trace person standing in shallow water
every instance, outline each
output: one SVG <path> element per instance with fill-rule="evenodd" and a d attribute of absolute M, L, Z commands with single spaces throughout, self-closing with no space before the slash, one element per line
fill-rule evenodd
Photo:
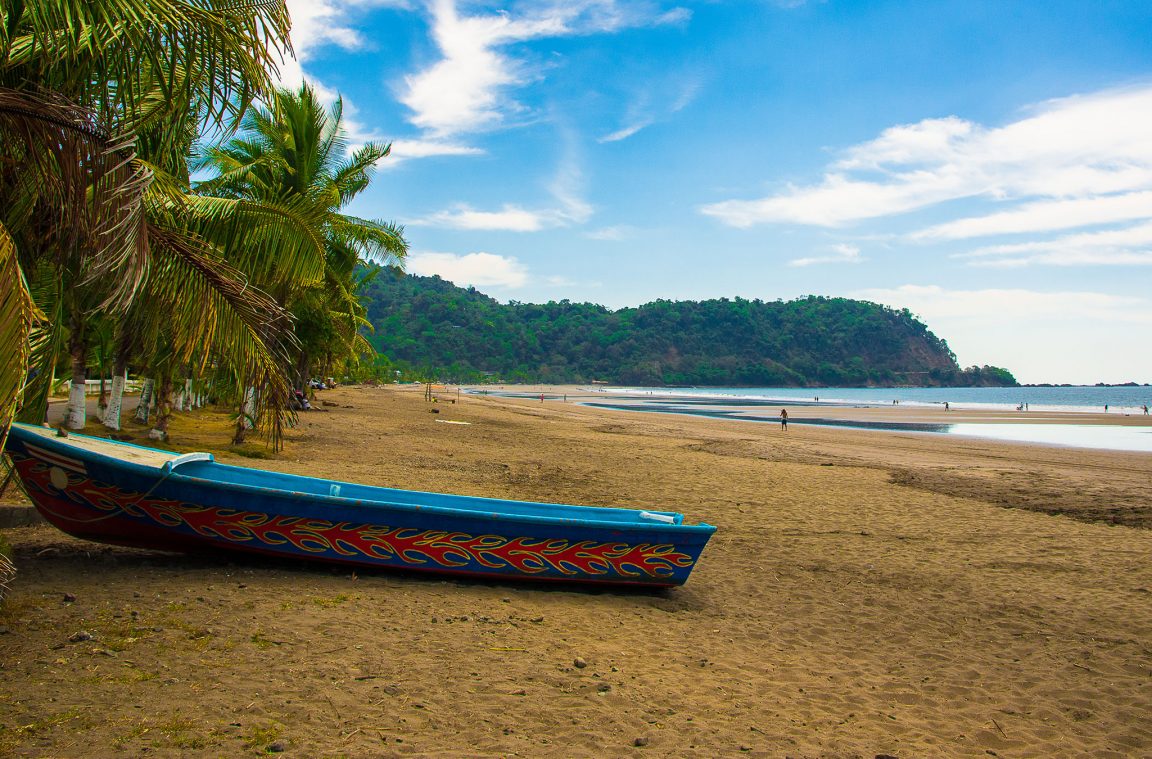
<path fill-rule="evenodd" d="M 786 409 L 781 409 L 780 416 L 781 426 L 782 430 L 786 431 L 788 422 L 788 413 Z"/>

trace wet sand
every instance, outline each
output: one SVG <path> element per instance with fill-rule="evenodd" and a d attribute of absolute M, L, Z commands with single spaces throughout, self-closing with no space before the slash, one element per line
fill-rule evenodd
<path fill-rule="evenodd" d="M 904 433 L 761 424 L 583 408 L 576 388 L 548 388 L 546 401 L 441 393 L 431 405 L 418 387 L 325 390 L 318 411 L 304 414 L 284 453 L 258 462 L 226 451 L 226 419 L 200 411 L 175 421 L 172 442 L 184 449 L 214 449 L 218 460 L 375 484 L 532 500 L 671 509 L 720 527 L 686 587 L 658 593 L 581 590 L 306 567 L 255 559 L 177 556 L 82 543 L 46 527 L 5 530 L 20 571 L 0 622 L 0 752 L 21 756 L 260 755 L 271 747 L 296 756 L 949 756 L 1147 756 L 1152 744 L 1152 456 Z M 874 409 L 898 419 L 912 419 L 904 409 Z"/>

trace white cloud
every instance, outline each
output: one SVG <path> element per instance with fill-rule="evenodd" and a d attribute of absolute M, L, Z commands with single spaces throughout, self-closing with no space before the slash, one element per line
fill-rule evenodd
<path fill-rule="evenodd" d="M 334 44 L 346 50 L 353 50 L 363 46 L 363 39 L 357 31 L 344 23 L 345 11 L 351 3 L 334 0 L 287 0 L 287 5 L 292 22 L 292 26 L 290 34 L 297 59 L 304 62 L 315 49 L 325 44 Z"/>
<path fill-rule="evenodd" d="M 592 215 L 594 209 L 581 195 L 584 182 L 577 153 L 570 145 L 565 150 L 565 156 L 548 186 L 549 192 L 556 202 L 552 208 L 529 209 L 513 204 L 506 204 L 496 211 L 475 209 L 469 204 L 458 204 L 447 210 L 409 221 L 409 225 L 443 227 L 455 229 L 493 231 L 534 232 L 549 228 L 565 227 L 586 222 Z"/>
<path fill-rule="evenodd" d="M 525 285 L 529 278 L 528 271 L 516 258 L 481 252 L 460 255 L 448 253 L 428 252 L 411 253 L 406 260 L 406 268 L 409 273 L 426 276 L 437 275 L 460 286 L 519 288 Z"/>
<path fill-rule="evenodd" d="M 356 11 L 376 7 L 407 7 L 408 3 L 403 0 L 286 0 L 292 24 L 290 33 L 295 59 L 288 60 L 280 68 L 279 77 L 282 84 L 289 87 L 298 87 L 306 79 L 301 65 L 307 62 L 316 50 L 327 45 L 333 45 L 348 51 L 363 49 L 371 44 L 356 30 L 354 16 Z"/>
<path fill-rule="evenodd" d="M 976 198 L 995 203 L 1083 200 L 1152 190 L 1152 143 L 1145 128 L 1152 116 L 1152 87 L 1144 86 L 1055 100 L 1039 105 L 1029 116 L 1001 127 L 987 127 L 955 117 L 929 120 L 888 128 L 877 139 L 849 148 L 816 185 L 790 187 L 785 191 L 754 200 L 729 200 L 706 205 L 700 210 L 730 226 L 745 227 L 763 223 L 793 223 L 833 227 L 869 219 L 888 217 L 954 200 Z M 1082 224 L 1104 222 L 1117 212 L 1104 202 L 1080 206 Z M 1034 206 L 1031 230 L 1039 228 L 1040 213 Z"/>
<path fill-rule="evenodd" d="M 636 235 L 636 228 L 626 225 L 615 225 L 596 229 L 588 231 L 585 235 L 588 239 L 608 241 L 620 241 L 632 238 Z"/>
<path fill-rule="evenodd" d="M 443 156 L 466 156 L 481 155 L 485 152 L 481 149 L 463 144 L 446 141 L 411 139 L 398 139 L 391 142 L 392 147 L 388 162 L 395 164 L 403 160 Z"/>
<path fill-rule="evenodd" d="M 792 188 L 786 193 L 751 201 L 735 200 L 724 201 L 704 206 L 701 211 L 730 226 L 741 228 L 772 222 L 787 222 L 820 226 L 835 227 L 856 221 L 895 214 L 966 195 L 957 177 L 945 175 L 895 179 L 889 183 L 859 181 L 840 174 L 830 174 L 821 185 L 811 188 Z"/>
<path fill-rule="evenodd" d="M 444 58 L 422 72 L 406 77 L 407 92 L 399 99 L 413 111 L 411 123 L 437 137 L 474 131 L 498 124 L 502 118 L 500 93 L 502 89 L 525 81 L 528 75 L 513 60 L 499 53 L 498 46 L 514 41 L 530 39 L 543 33 L 545 26 L 515 23 L 506 15 L 462 17 L 458 14 L 454 0 L 435 0 L 431 6 L 434 24 L 434 38 Z M 560 31 L 553 26 L 552 33 Z"/>
<path fill-rule="evenodd" d="M 504 11 L 493 14 L 464 15 L 455 0 L 432 0 L 430 4 L 434 39 L 442 57 L 430 66 L 405 78 L 406 89 L 399 99 L 412 110 L 411 123 L 432 136 L 440 138 L 496 128 L 503 125 L 509 114 L 523 114 L 528 110 L 509 93 L 541 77 L 540 69 L 517 57 L 509 50 L 517 44 L 537 39 L 613 32 L 632 26 L 682 23 L 691 14 L 677 10 L 652 18 L 639 11 L 611 0 L 593 0 L 548 4 L 519 15 Z"/>
<path fill-rule="evenodd" d="M 951 290 L 935 285 L 906 285 L 898 288 L 860 290 L 850 295 L 899 308 L 907 308 L 921 317 L 939 337 L 946 339 L 962 365 L 991 364 L 1014 370 L 1020 382 L 1059 382 L 1080 383 L 1141 381 L 1152 374 L 1152 353 L 1140 350 L 1152 325 L 1152 299 L 1087 291 L 1038 292 L 1021 288 L 994 288 L 979 290 Z"/>
<path fill-rule="evenodd" d="M 577 146 L 577 140 L 569 133 L 562 131 L 565 145 L 562 158 L 553 177 L 548 186 L 548 190 L 559 206 L 547 213 L 554 225 L 561 226 L 585 223 L 594 213 L 594 207 L 584 199 L 585 179 L 582 166 L 583 162 Z"/>
<path fill-rule="evenodd" d="M 602 143 L 621 141 L 630 137 L 654 123 L 654 119 L 648 118 L 629 125 L 618 130 L 603 136 L 598 141 Z"/>
<path fill-rule="evenodd" d="M 855 296 L 897 307 L 905 307 L 927 319 L 942 318 L 961 318 L 994 323 L 1015 319 L 1112 321 L 1152 324 L 1152 299 L 1087 291 L 1038 292 L 1020 288 L 994 288 L 979 290 L 951 290 L 935 285 L 905 285 L 894 289 L 870 289 L 858 291 Z"/>
<path fill-rule="evenodd" d="M 500 211 L 479 211 L 465 204 L 461 204 L 449 210 L 439 212 L 423 218 L 410 221 L 411 226 L 429 226 L 468 230 L 532 232 L 542 230 L 548 224 L 543 214 L 507 204 Z"/>
<path fill-rule="evenodd" d="M 278 68 L 277 78 L 281 86 L 291 89 L 299 89 L 306 80 L 321 102 L 330 106 L 340 98 L 341 94 L 305 71 L 305 65 L 318 49 L 331 44 L 348 51 L 361 50 L 371 45 L 355 27 L 357 13 L 375 7 L 408 7 L 406 0 L 286 0 L 292 23 L 290 35 L 295 57 L 286 59 Z M 363 125 L 357 117 L 358 111 L 354 103 L 345 98 L 343 102 L 343 126 L 350 143 L 348 153 L 352 152 L 368 141 L 389 143 L 387 138 L 374 129 Z M 386 166 L 395 162 L 387 158 L 381 165 Z"/>
<path fill-rule="evenodd" d="M 981 265 L 1007 267 L 1037 263 L 1066 266 L 1077 265 L 1152 265 L 1152 222 L 1117 229 L 1063 236 L 1048 240 L 993 245 L 982 247 L 961 256 Z"/>
<path fill-rule="evenodd" d="M 914 240 L 954 240 L 986 236 L 1050 231 L 1148 218 L 1152 213 L 1152 189 L 1138 192 L 1065 200 L 1046 200 L 1022 204 L 1011 210 L 981 216 L 961 218 L 921 230 L 909 236 Z"/>
<path fill-rule="evenodd" d="M 660 122 L 681 111 L 693 102 L 700 91 L 702 86 L 699 77 L 690 73 L 679 73 L 670 78 L 671 85 L 676 90 L 662 97 L 656 97 L 653 93 L 653 89 L 661 86 L 647 77 L 641 82 L 642 89 L 634 95 L 627 108 L 624 120 L 625 125 L 599 138 L 598 142 L 605 143 L 622 141 L 651 126 Z"/>
<path fill-rule="evenodd" d="M 459 136 L 506 125 L 510 116 L 527 114 L 529 110 L 514 99 L 514 91 L 542 77 L 540 66 L 515 56 L 515 45 L 537 39 L 615 32 L 628 27 L 685 24 L 692 12 L 679 8 L 653 15 L 651 6 L 622 4 L 614 0 L 578 0 L 573 2 L 524 5 L 529 9 L 486 13 L 466 13 L 457 0 L 431 0 L 419 7 L 429 13 L 434 43 L 442 57 L 427 67 L 406 77 L 398 99 L 412 111 L 410 121 L 423 136 L 393 141 L 392 159 L 383 163 L 384 168 L 415 157 L 476 155 L 484 152 L 461 141 Z M 309 74 L 307 63 L 319 49 L 330 44 L 349 51 L 366 49 L 374 43 L 357 28 L 360 17 L 373 7 L 413 8 L 409 0 L 288 0 L 295 56 L 279 66 L 278 78 L 283 86 L 297 88 L 307 79 L 326 103 L 334 102 L 338 94 Z M 345 126 L 352 143 L 389 140 L 356 120 L 353 105 L 347 101 Z"/>
<path fill-rule="evenodd" d="M 849 244 L 838 244 L 832 246 L 832 254 L 825 256 L 808 257 L 791 260 L 788 265 L 794 267 L 803 267 L 820 264 L 840 264 L 847 263 L 856 264 L 866 260 L 860 256 L 860 250 L 857 246 Z"/>
<path fill-rule="evenodd" d="M 469 204 L 459 204 L 450 209 L 409 221 L 408 225 L 439 227 L 464 230 L 492 231 L 534 232 L 550 228 L 562 227 L 587 220 L 592 208 L 578 199 L 568 199 L 560 208 L 533 210 L 507 203 L 499 211 L 486 211 L 474 209 Z"/>

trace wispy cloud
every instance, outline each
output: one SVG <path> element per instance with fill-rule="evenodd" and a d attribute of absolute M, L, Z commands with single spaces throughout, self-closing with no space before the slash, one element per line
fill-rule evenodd
<path fill-rule="evenodd" d="M 362 4 L 338 0 L 286 0 L 292 23 L 291 36 L 297 59 L 306 61 L 315 49 L 326 44 L 334 44 L 346 50 L 353 50 L 363 46 L 364 40 L 358 31 L 346 22 L 346 11 L 349 7 Z"/>
<path fill-rule="evenodd" d="M 409 8 L 408 0 L 286 0 L 292 22 L 291 35 L 295 57 L 285 60 L 279 67 L 277 75 L 281 86 L 297 90 L 306 80 L 322 102 L 332 105 L 340 97 L 339 93 L 306 71 L 306 65 L 319 49 L 329 46 L 335 46 L 346 51 L 363 50 L 372 44 L 356 29 L 356 21 L 360 14 L 377 7 Z M 343 102 L 343 125 L 349 139 L 349 153 L 369 141 L 389 143 L 388 137 L 361 122 L 355 104 L 345 98 Z M 397 145 L 393 145 L 393 157 L 398 157 Z M 395 161 L 385 161 L 384 166 Z"/>
<path fill-rule="evenodd" d="M 291 36 L 295 59 L 286 61 L 280 72 L 280 80 L 285 86 L 299 87 L 305 78 L 302 66 L 312 57 L 316 50 L 329 45 L 334 45 L 344 50 L 352 51 L 365 48 L 369 43 L 356 28 L 355 18 L 357 14 L 375 7 L 409 7 L 409 3 L 404 0 L 285 0 L 292 20 Z"/>
<path fill-rule="evenodd" d="M 504 204 L 499 210 L 481 210 L 465 203 L 457 204 L 448 209 L 407 221 L 410 226 L 427 226 L 467 230 L 532 232 L 584 223 L 592 216 L 594 209 L 584 198 L 584 178 L 578 151 L 570 134 L 561 129 L 564 154 L 559 165 L 547 188 L 554 202 L 551 206 L 532 209 L 515 204 Z"/>
<path fill-rule="evenodd" d="M 506 205 L 497 211 L 481 211 L 464 204 L 460 204 L 450 209 L 409 221 L 409 226 L 427 226 L 466 230 L 531 232 L 540 230 L 547 226 L 547 212 L 532 211 L 513 205 Z"/>
<path fill-rule="evenodd" d="M 467 11 L 459 0 L 430 0 L 426 4 L 405 0 L 288 0 L 295 57 L 282 62 L 278 75 L 282 86 L 297 87 L 307 79 L 325 102 L 334 102 L 339 94 L 307 72 L 308 63 L 318 50 L 331 45 L 347 51 L 363 50 L 374 44 L 361 33 L 358 23 L 364 14 L 377 7 L 407 8 L 428 15 L 439 58 L 426 67 L 405 77 L 397 97 L 410 111 L 409 123 L 418 130 L 414 136 L 395 139 L 359 122 L 354 104 L 345 100 L 345 126 L 353 143 L 393 141 L 392 157 L 382 165 L 391 167 L 405 160 L 438 156 L 465 156 L 485 153 L 467 142 L 468 136 L 535 117 L 529 108 L 517 100 L 516 92 L 546 75 L 546 69 L 518 52 L 517 45 L 540 39 L 614 33 L 625 28 L 682 24 L 692 17 L 690 11 L 681 7 L 661 12 L 647 3 L 624 3 L 613 0 L 579 0 L 563 3 L 527 4 L 493 13 Z M 670 105 L 673 111 L 683 107 L 681 96 Z M 648 124 L 634 124 L 631 133 Z"/>
<path fill-rule="evenodd" d="M 849 244 L 836 244 L 831 247 L 832 253 L 826 256 L 805 257 L 791 260 L 788 265 L 794 267 L 803 267 L 821 264 L 858 264 L 865 260 L 860 254 L 859 247 Z"/>
<path fill-rule="evenodd" d="M 539 209 L 528 209 L 507 203 L 498 210 L 478 210 L 467 204 L 459 204 L 449 209 L 407 221 L 408 226 L 428 226 L 462 230 L 487 231 L 537 232 L 546 229 L 568 226 L 584 221 L 591 213 L 591 207 L 575 197 L 559 207 Z"/>
<path fill-rule="evenodd" d="M 584 234 L 588 239 L 607 241 L 620 241 L 632 238 L 636 236 L 637 232 L 636 228 L 626 225 L 617 225 L 590 230 Z"/>
<path fill-rule="evenodd" d="M 1031 264 L 1042 264 L 1062 266 L 1085 265 L 1133 265 L 1152 266 L 1152 221 L 1124 228 L 1061 236 L 1047 240 L 985 246 L 960 256 L 980 265 L 1002 267 L 1016 267 Z"/>
<path fill-rule="evenodd" d="M 462 255 L 438 252 L 416 252 L 409 255 L 406 261 L 406 268 L 409 273 L 426 276 L 436 275 L 459 286 L 516 288 L 523 287 L 529 280 L 528 269 L 515 258 L 484 252 L 477 252 Z"/>
<path fill-rule="evenodd" d="M 628 125 L 601 137 L 598 142 L 604 143 L 622 141 L 634 135 L 649 126 L 656 122 L 653 118 L 648 117 L 639 120 L 633 121 Z"/>
<path fill-rule="evenodd" d="M 702 84 L 698 76 L 690 73 L 679 73 L 666 80 L 670 83 L 664 86 L 646 76 L 641 83 L 642 89 L 635 93 L 628 105 L 623 121 L 623 126 L 599 138 L 600 143 L 618 142 L 626 139 L 649 127 L 662 122 L 685 108 L 693 102 L 701 89 Z M 672 90 L 666 93 L 658 92 L 660 88 Z"/>
<path fill-rule="evenodd" d="M 1145 219 L 1152 215 L 1152 189 L 1130 193 L 1082 198 L 1038 201 L 1021 204 L 1011 210 L 973 217 L 965 217 L 923 229 L 910 235 L 910 239 L 919 241 L 938 240 L 956 240 L 1001 235 L 1056 231 L 1086 226 Z"/>
<path fill-rule="evenodd" d="M 525 116 L 529 109 L 515 99 L 515 90 L 543 76 L 539 67 L 516 55 L 514 46 L 531 40 L 613 32 L 633 26 L 680 23 L 688 16 L 687 11 L 677 10 L 656 15 L 647 14 L 643 8 L 618 3 L 613 0 L 587 0 L 543 5 L 527 12 L 465 15 L 455 0 L 432 0 L 429 7 L 432 18 L 433 36 L 442 58 L 423 70 L 408 76 L 400 99 L 411 111 L 410 123 L 437 138 L 484 131 L 505 125 L 510 116 Z"/>
<path fill-rule="evenodd" d="M 962 318 L 1002 324 L 1019 319 L 1038 320 L 1060 319 L 1067 320 L 1109 321 L 1152 324 L 1152 299 L 1088 291 L 1068 291 L 1042 292 L 1019 288 L 991 288 L 979 290 L 952 290 L 936 285 L 909 285 L 894 288 L 858 290 L 853 296 L 894 306 L 905 307 L 930 320 L 938 318 Z"/>
<path fill-rule="evenodd" d="M 1064 227 L 1055 214 L 1045 213 L 1044 202 L 1082 201 L 1079 210 L 1082 225 L 1115 220 L 1117 201 L 1087 202 L 1111 195 L 1120 196 L 1152 190 L 1152 143 L 1145 128 L 1152 115 L 1152 86 L 1142 86 L 1050 101 L 1033 109 L 1029 116 L 1000 127 L 988 127 L 953 116 L 889 128 L 874 140 L 850 148 L 829 169 L 820 182 L 749 200 L 732 199 L 703 206 L 701 211 L 732 227 L 746 227 L 767 223 L 789 223 L 834 227 L 895 215 L 968 197 L 1010 206 L 1010 210 L 923 231 L 923 236 L 955 234 L 987 224 L 988 229 L 1017 222 L 1031 231 Z M 1040 223 L 1045 214 L 1056 226 L 1046 227 Z"/>
<path fill-rule="evenodd" d="M 399 139 L 393 141 L 390 158 L 392 163 L 410 159 L 425 158 L 440 156 L 463 156 L 480 155 L 484 153 L 482 149 L 460 143 L 446 141 L 411 139 Z"/>

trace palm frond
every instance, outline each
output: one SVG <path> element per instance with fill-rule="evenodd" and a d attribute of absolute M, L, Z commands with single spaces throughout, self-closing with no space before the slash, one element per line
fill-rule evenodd
<path fill-rule="evenodd" d="M 330 234 L 332 239 L 355 250 L 359 256 L 374 263 L 384 265 L 402 266 L 408 251 L 408 245 L 403 235 L 404 231 L 403 226 L 388 222 L 370 220 L 339 214 L 332 219 Z"/>
<path fill-rule="evenodd" d="M 265 293 L 249 284 L 244 275 L 215 254 L 207 243 L 177 231 L 154 227 L 149 231 L 154 247 L 164 254 L 150 272 L 144 296 L 153 307 L 150 312 L 165 320 L 176 363 L 188 363 L 197 351 L 217 356 L 243 381 L 260 390 L 259 418 L 266 421 L 266 429 L 274 447 L 280 447 L 284 424 L 293 417 L 288 405 L 291 389 L 287 378 L 292 356 L 298 347 L 293 335 L 290 315 Z"/>
<path fill-rule="evenodd" d="M 47 261 L 33 268 L 23 270 L 24 276 L 34 309 L 28 341 L 28 379 L 23 391 L 23 399 L 17 418 L 21 421 L 33 423 L 43 423 L 47 410 L 48 398 L 53 389 L 57 362 L 67 337 L 66 320 L 64 316 L 65 301 L 63 280 L 58 274 L 58 270 Z"/>
<path fill-rule="evenodd" d="M 184 102 L 198 101 L 205 104 L 209 119 L 222 126 L 229 115 L 238 115 L 253 96 L 271 91 L 270 73 L 290 50 L 288 39 L 290 21 L 284 0 L 118 0 L 114 2 L 86 1 L 38 2 L 28 6 L 9 36 L 7 55 L 0 63 L 0 71 L 37 75 L 28 79 L 75 96 L 83 106 L 119 110 L 131 125 L 140 115 L 141 95 L 157 88 L 170 100 Z M 116 86 L 96 93 L 91 86 L 93 75 Z"/>
<path fill-rule="evenodd" d="M 29 339 L 32 327 L 34 309 L 21 268 L 17 259 L 16 246 L 4 226 L 0 225 L 0 451 L 2 451 L 9 427 L 22 397 L 24 385 L 29 366 Z"/>
<path fill-rule="evenodd" d="M 377 162 L 390 155 L 391 145 L 369 142 L 356 151 L 349 159 L 335 168 L 332 175 L 332 181 L 339 191 L 341 200 L 340 207 L 344 206 L 368 186 Z"/>
<path fill-rule="evenodd" d="M 299 200 L 271 203 L 196 195 L 186 196 L 180 211 L 184 213 L 183 222 L 186 227 L 225 250 L 231 263 L 254 281 L 265 284 L 270 288 L 286 283 L 306 286 L 323 278 L 325 241 L 316 235 L 316 224 L 310 208 Z"/>
<path fill-rule="evenodd" d="M 57 262 L 64 266 L 63 258 L 83 249 L 88 280 L 98 278 L 113 270 L 124 274 L 108 294 L 105 306 L 122 307 L 132 296 L 146 265 L 146 239 L 143 235 L 142 197 L 151 179 L 151 172 L 136 159 L 132 134 L 112 134 L 89 111 L 51 92 L 32 93 L 0 87 L 0 134 L 5 137 L 0 146 L 0 157 L 22 160 L 22 171 L 31 174 L 31 182 L 25 184 L 25 202 L 51 209 Z"/>

